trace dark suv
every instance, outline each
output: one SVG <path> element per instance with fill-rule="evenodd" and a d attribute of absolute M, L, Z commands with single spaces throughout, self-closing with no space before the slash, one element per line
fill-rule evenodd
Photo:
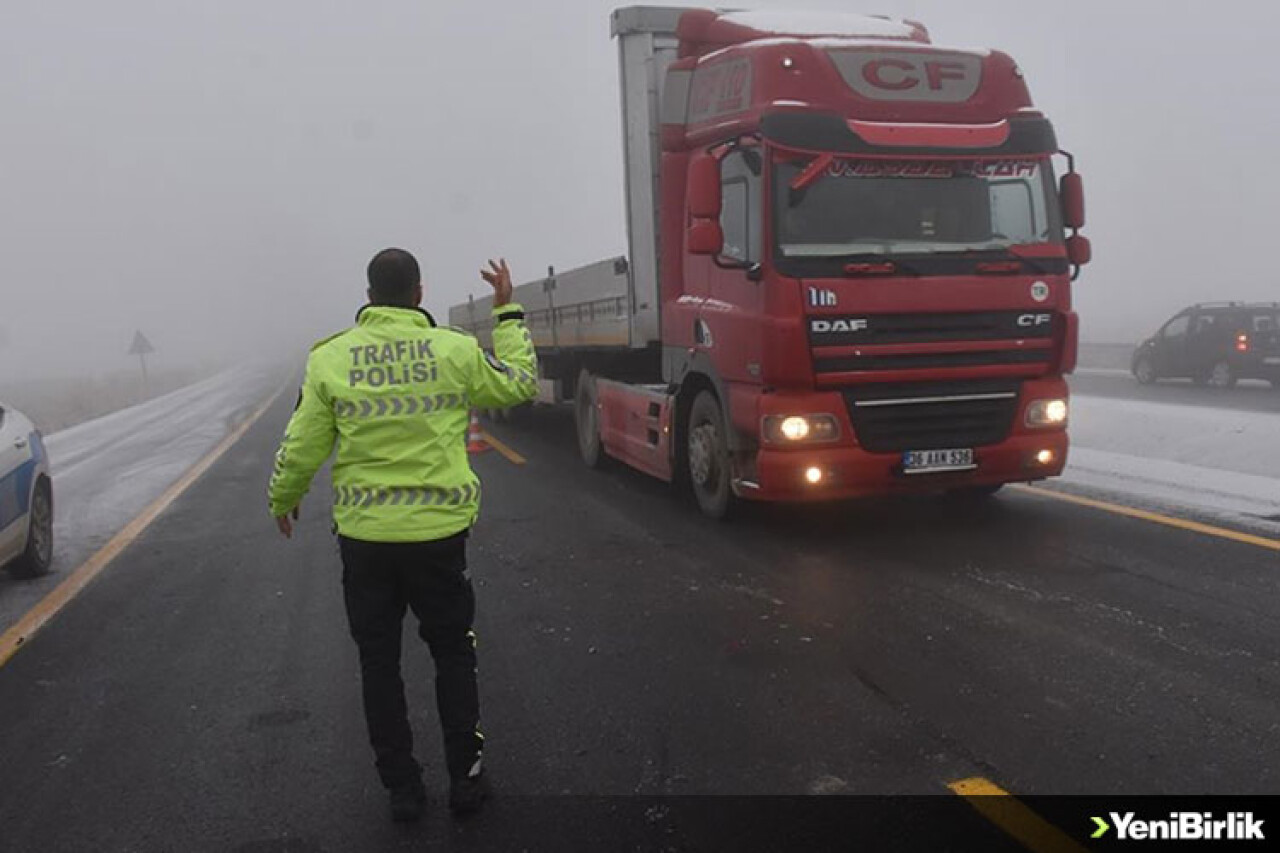
<path fill-rule="evenodd" d="M 1240 379 L 1265 379 L 1280 389 L 1280 303 L 1232 303 L 1201 303 L 1186 309 L 1173 317 L 1152 337 L 1137 347 L 1132 360 L 1132 372 L 1140 383 L 1149 384 L 1161 378 L 1190 378 L 1198 383 L 1223 388 L 1231 387 Z"/>

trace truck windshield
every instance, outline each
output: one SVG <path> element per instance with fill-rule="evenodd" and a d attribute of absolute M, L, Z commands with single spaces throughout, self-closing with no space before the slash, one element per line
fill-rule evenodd
<path fill-rule="evenodd" d="M 1010 246 L 1063 240 L 1051 168 L 1047 160 L 953 161 L 902 161 L 837 159 L 817 175 L 804 176 L 810 161 L 780 161 L 775 168 L 777 250 L 786 258 L 816 258 L 871 254 L 900 255 L 1002 250 Z"/>

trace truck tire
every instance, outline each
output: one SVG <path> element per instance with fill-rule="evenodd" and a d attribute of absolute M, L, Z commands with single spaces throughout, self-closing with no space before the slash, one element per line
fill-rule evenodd
<path fill-rule="evenodd" d="M 42 477 L 36 485 L 29 514 L 29 525 L 26 549 L 22 555 L 9 565 L 9 571 L 12 577 L 24 579 L 34 578 L 48 573 L 51 569 L 53 552 L 53 506 L 51 486 L 48 480 Z"/>
<path fill-rule="evenodd" d="M 723 411 L 715 395 L 710 390 L 702 390 L 695 398 L 689 414 L 687 437 L 687 476 L 692 490 L 701 510 L 706 516 L 716 519 L 725 519 L 730 513 L 735 503 L 731 483 L 731 466 Z"/>
<path fill-rule="evenodd" d="M 595 377 L 584 369 L 580 372 L 577 382 L 575 397 L 575 421 L 580 455 L 587 467 L 595 469 L 600 468 L 605 460 L 600 433 L 598 399 Z"/>

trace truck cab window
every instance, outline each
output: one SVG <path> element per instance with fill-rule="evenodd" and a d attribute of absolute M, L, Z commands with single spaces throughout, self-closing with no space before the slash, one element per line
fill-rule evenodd
<path fill-rule="evenodd" d="M 761 232 L 760 221 L 760 179 L 751 169 L 742 153 L 736 152 L 726 156 L 721 165 L 722 187 L 721 227 L 724 234 L 724 246 L 721 257 L 743 263 L 756 263 L 760 261 Z"/>

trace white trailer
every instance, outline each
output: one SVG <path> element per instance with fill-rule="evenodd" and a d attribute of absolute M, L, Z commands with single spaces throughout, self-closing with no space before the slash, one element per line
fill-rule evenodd
<path fill-rule="evenodd" d="M 659 265 L 659 177 L 662 88 L 668 66 L 677 58 L 677 24 L 685 7 L 631 7 L 616 10 L 612 16 L 612 35 L 618 39 L 628 255 L 608 259 L 525 283 L 515 289 L 514 299 L 525 307 L 527 322 L 539 353 L 544 380 L 544 399 L 571 399 L 579 370 L 608 361 L 616 373 L 649 381 L 657 379 L 661 369 Z M 449 309 L 449 324 L 474 333 L 486 347 L 491 345 L 491 297 L 473 299 Z"/>

